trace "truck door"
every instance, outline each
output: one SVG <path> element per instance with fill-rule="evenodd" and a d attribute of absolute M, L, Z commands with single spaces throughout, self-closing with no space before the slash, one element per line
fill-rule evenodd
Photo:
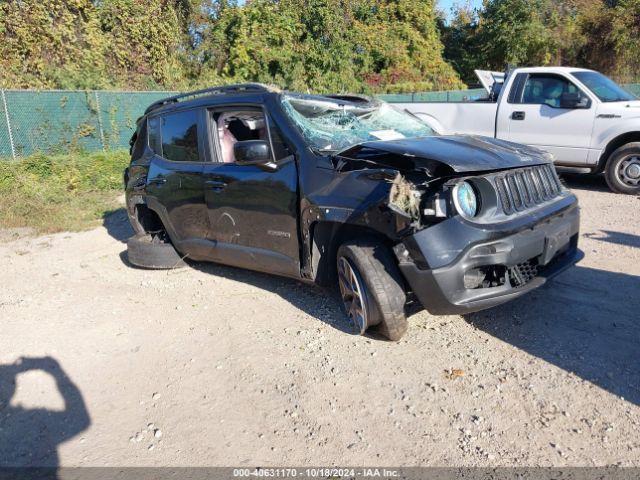
<path fill-rule="evenodd" d="M 298 180 L 296 163 L 275 125 L 269 123 L 269 117 L 260 106 L 232 106 L 216 108 L 208 111 L 208 133 L 213 162 L 205 165 L 203 174 L 205 199 L 208 210 L 209 224 L 208 239 L 215 243 L 214 260 L 235 266 L 292 276 L 299 276 L 300 270 L 298 227 Z M 234 153 L 234 144 L 248 140 L 262 140 L 269 143 L 273 160 L 273 168 L 236 163 Z"/>
<path fill-rule="evenodd" d="M 555 157 L 556 163 L 566 165 L 587 165 L 592 133 L 595 117 L 591 98 L 566 77 L 556 74 L 535 74 L 519 73 L 512 83 L 511 91 L 499 109 L 499 116 L 497 137 L 518 143 L 534 146 L 552 153 Z"/>

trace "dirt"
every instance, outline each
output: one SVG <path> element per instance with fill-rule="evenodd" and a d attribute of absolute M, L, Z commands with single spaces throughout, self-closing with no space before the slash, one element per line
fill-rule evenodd
<path fill-rule="evenodd" d="M 127 265 L 124 241 L 130 233 L 123 211 L 108 217 L 103 227 L 81 233 L 66 233 L 34 238 L 10 233 L 0 245 L 0 464 L 72 466 L 221 465 L 230 466 L 343 465 L 531 466 L 640 465 L 640 198 L 610 194 L 601 181 L 572 176 L 568 181 L 580 199 L 583 213 L 581 244 L 587 258 L 547 286 L 505 306 L 470 316 L 435 317 L 423 312 L 412 315 L 407 336 L 397 344 L 352 334 L 335 298 L 324 291 L 286 279 L 205 263 L 174 271 L 143 271 Z"/>

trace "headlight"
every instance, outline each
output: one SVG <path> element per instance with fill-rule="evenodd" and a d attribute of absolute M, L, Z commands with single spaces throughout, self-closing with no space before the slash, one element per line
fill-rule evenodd
<path fill-rule="evenodd" d="M 459 182 L 454 188 L 452 193 L 453 195 L 453 202 L 459 214 L 465 218 L 470 219 L 474 218 L 478 214 L 479 208 L 479 204 L 478 197 L 472 185 L 467 182 Z"/>

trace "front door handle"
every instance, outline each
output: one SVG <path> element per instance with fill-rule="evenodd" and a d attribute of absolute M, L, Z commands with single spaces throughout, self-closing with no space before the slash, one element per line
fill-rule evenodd
<path fill-rule="evenodd" d="M 511 117 L 513 121 L 514 120 L 524 120 L 526 115 L 525 112 L 521 111 L 516 111 L 514 112 L 513 112 Z"/>
<path fill-rule="evenodd" d="M 209 187 L 211 190 L 216 191 L 220 191 L 224 189 L 227 185 L 228 184 L 222 181 L 211 180 L 209 181 L 205 181 L 205 185 Z"/>

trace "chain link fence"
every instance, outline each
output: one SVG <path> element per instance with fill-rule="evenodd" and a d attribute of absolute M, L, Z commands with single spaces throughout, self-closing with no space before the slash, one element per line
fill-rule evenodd
<path fill-rule="evenodd" d="M 128 148 L 128 142 L 135 128 L 135 121 L 151 103 L 173 94 L 173 92 L 122 92 L 100 91 L 54 91 L 0 90 L 0 158 L 19 158 L 36 152 L 57 153 L 77 149 L 89 151 Z"/>
<path fill-rule="evenodd" d="M 142 92 L 86 91 L 56 91 L 0 90 L 0 159 L 15 159 L 38 152 L 51 153 L 60 153 L 75 149 L 90 151 L 128 148 L 128 142 L 135 128 L 135 121 L 151 103 L 176 93 L 166 91 Z M 396 103 L 474 101 L 487 95 L 484 89 L 378 95 L 381 99 Z M 628 90 L 640 98 L 640 84 L 625 85 Z"/>

